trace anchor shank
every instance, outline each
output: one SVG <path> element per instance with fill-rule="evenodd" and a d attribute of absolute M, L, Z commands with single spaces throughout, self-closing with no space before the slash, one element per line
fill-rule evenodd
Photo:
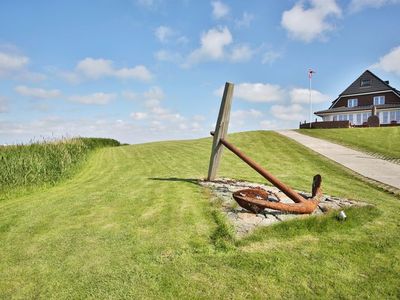
<path fill-rule="evenodd" d="M 292 189 L 283 183 L 277 178 L 258 164 L 235 146 L 229 142 L 222 138 L 221 137 L 220 142 L 222 144 L 231 151 L 235 154 L 261 175 L 275 186 L 296 203 L 302 203 L 308 201 Z M 212 131 L 210 135 L 215 135 Z"/>

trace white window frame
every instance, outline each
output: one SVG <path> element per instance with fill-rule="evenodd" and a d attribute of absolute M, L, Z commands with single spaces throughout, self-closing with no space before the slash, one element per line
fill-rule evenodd
<path fill-rule="evenodd" d="M 383 95 L 379 96 L 374 96 L 373 99 L 373 105 L 381 105 L 385 104 L 385 96 L 381 96 Z"/>
<path fill-rule="evenodd" d="M 356 98 L 350 98 L 352 99 L 348 99 L 348 107 L 354 107 L 358 106 L 358 99 Z"/>

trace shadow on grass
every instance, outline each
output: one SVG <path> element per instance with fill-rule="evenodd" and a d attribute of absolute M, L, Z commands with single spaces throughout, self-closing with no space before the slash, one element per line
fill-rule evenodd
<path fill-rule="evenodd" d="M 183 178 L 170 177 L 164 178 L 154 177 L 150 177 L 149 180 L 162 181 L 180 182 L 184 182 L 193 184 L 197 185 L 201 185 L 199 183 L 199 179 Z"/>

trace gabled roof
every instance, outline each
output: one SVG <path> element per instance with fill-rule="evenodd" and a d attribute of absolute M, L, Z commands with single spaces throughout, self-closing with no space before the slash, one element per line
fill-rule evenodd
<path fill-rule="evenodd" d="M 386 82 L 381 79 L 370 71 L 367 70 L 360 76 L 349 86 L 340 94 L 338 98 L 333 101 L 330 107 L 330 110 L 342 96 L 346 96 L 362 94 L 374 93 L 384 91 L 393 91 L 396 95 L 400 97 L 400 92 L 396 89 L 392 87 Z M 369 81 L 371 85 L 367 86 L 361 86 L 361 81 Z"/>
<path fill-rule="evenodd" d="M 366 70 L 363 74 L 356 79 L 353 83 L 342 92 L 339 96 L 343 96 L 357 94 L 377 92 L 385 90 L 395 90 L 390 85 L 382 80 L 370 71 Z M 361 86 L 361 82 L 365 80 L 369 80 L 370 82 L 370 86 Z"/>

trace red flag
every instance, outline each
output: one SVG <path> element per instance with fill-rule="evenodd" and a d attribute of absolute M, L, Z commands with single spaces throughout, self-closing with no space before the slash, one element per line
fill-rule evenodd
<path fill-rule="evenodd" d="M 309 79 L 311 79 L 313 74 L 316 73 L 314 70 L 310 69 L 308 71 L 308 75 Z"/>

